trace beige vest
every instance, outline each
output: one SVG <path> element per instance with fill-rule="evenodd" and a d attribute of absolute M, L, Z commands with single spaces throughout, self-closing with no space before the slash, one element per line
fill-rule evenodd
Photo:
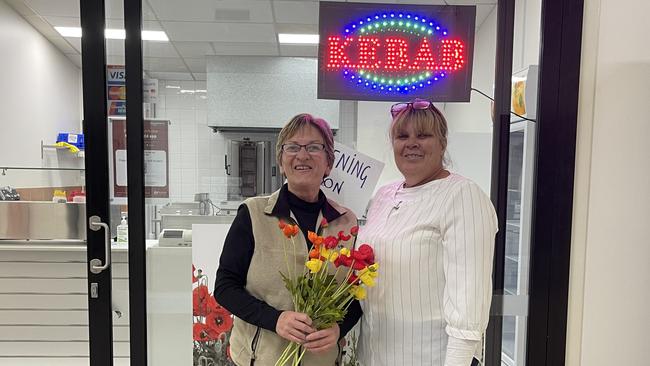
<path fill-rule="evenodd" d="M 300 233 L 294 237 L 296 256 L 290 240 L 285 238 L 278 226 L 278 218 L 271 215 L 279 194 L 279 190 L 270 196 L 250 198 L 245 201 L 251 216 L 252 229 L 255 242 L 253 254 L 248 272 L 246 289 L 252 295 L 279 310 L 295 310 L 290 295 L 279 273 L 287 274 L 287 265 L 283 243 L 285 243 L 289 264 L 292 268 L 293 273 L 302 273 L 308 253 L 304 236 Z M 254 366 L 273 366 L 289 343 L 275 333 L 248 323 L 236 317 L 230 340 L 231 357 L 238 366 L 249 366 L 254 357 Z M 342 230 L 348 233 L 351 227 L 357 224 L 356 216 L 349 210 L 328 199 L 329 204 L 343 215 L 332 222 L 321 232 L 323 236 L 335 235 Z M 306 353 L 301 363 L 305 366 L 334 366 L 338 355 L 338 346 L 328 352 L 317 355 Z M 339 281 L 344 280 L 345 272 L 340 270 Z M 352 246 L 353 239 L 343 245 Z M 317 222 L 321 222 L 322 212 Z"/>

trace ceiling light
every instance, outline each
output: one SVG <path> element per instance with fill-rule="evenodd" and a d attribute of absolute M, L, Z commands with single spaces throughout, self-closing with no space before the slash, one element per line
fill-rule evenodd
<path fill-rule="evenodd" d="M 142 40 L 153 41 L 169 41 L 168 37 L 164 31 L 157 31 L 143 30 L 142 33 Z"/>
<path fill-rule="evenodd" d="M 77 27 L 54 27 L 56 31 L 64 37 L 71 37 L 80 38 L 81 36 L 81 28 Z"/>
<path fill-rule="evenodd" d="M 167 85 L 166 88 L 169 89 L 178 89 L 182 88 L 180 86 L 172 85 Z"/>
<path fill-rule="evenodd" d="M 284 44 L 319 44 L 319 34 L 287 34 L 279 33 L 278 36 L 279 43 Z"/>
<path fill-rule="evenodd" d="M 142 30 L 142 40 L 149 41 L 169 41 L 168 37 L 164 31 L 154 31 Z M 55 27 L 55 29 L 61 36 L 66 37 L 79 38 L 82 36 L 81 27 L 59 27 Z M 124 40 L 126 36 L 125 29 L 105 29 L 105 37 L 108 39 L 119 39 Z"/>

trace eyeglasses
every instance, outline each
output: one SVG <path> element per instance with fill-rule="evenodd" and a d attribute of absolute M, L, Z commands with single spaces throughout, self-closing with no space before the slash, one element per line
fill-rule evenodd
<path fill-rule="evenodd" d="M 416 99 L 411 102 L 401 103 L 397 103 L 391 106 L 391 116 L 394 118 L 401 112 L 409 107 L 418 110 L 425 110 L 434 105 L 431 101 L 420 99 Z"/>
<path fill-rule="evenodd" d="M 321 143 L 312 143 L 304 145 L 292 143 L 282 144 L 282 151 L 287 154 L 291 155 L 295 155 L 299 153 L 302 147 L 304 147 L 307 153 L 312 154 L 317 154 L 324 151 L 325 145 Z"/>

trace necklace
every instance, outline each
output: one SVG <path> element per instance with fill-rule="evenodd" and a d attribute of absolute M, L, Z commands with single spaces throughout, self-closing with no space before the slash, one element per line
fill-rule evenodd
<path fill-rule="evenodd" d="M 406 180 L 403 184 L 403 188 L 410 188 L 420 186 L 422 185 L 430 182 L 437 179 L 440 174 L 441 173 L 445 171 L 443 166 L 442 166 L 437 170 L 429 177 L 415 184 L 416 185 L 408 186 L 406 184 Z"/>

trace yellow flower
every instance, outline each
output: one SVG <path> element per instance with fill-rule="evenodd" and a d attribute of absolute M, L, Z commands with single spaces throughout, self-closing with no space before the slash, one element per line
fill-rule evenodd
<path fill-rule="evenodd" d="M 370 271 L 365 271 L 365 272 L 359 275 L 359 279 L 363 282 L 362 283 L 369 287 L 374 287 L 375 285 L 374 277 L 376 277 L 377 276 L 372 276 Z"/>
<path fill-rule="evenodd" d="M 320 250 L 320 255 L 325 258 L 331 262 L 334 262 L 338 256 L 338 252 L 337 252 L 333 250 L 327 249 L 323 246 Z"/>
<path fill-rule="evenodd" d="M 305 265 L 309 269 L 311 273 L 316 273 L 320 271 L 324 262 L 319 259 L 312 259 L 308 261 L 307 261 Z"/>
<path fill-rule="evenodd" d="M 379 268 L 379 264 L 377 263 L 375 263 L 369 266 L 368 267 L 371 272 L 375 272 L 375 273 L 377 272 Z"/>
<path fill-rule="evenodd" d="M 362 300 L 366 298 L 366 293 L 365 289 L 361 286 L 352 286 L 349 291 L 357 300 Z"/>
<path fill-rule="evenodd" d="M 347 257 L 350 257 L 351 254 L 349 249 L 345 248 L 343 248 L 340 250 L 340 254 Z"/>

